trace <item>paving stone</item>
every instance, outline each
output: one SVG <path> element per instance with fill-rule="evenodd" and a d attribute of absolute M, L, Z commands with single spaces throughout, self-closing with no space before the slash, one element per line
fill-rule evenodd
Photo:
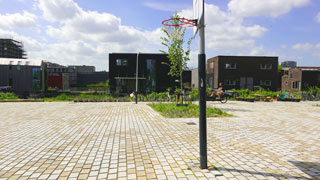
<path fill-rule="evenodd" d="M 180 118 L 176 119 L 164 118 L 144 103 L 135 104 L 129 103 L 66 103 L 62 102 L 52 103 L 0 103 L 0 179 L 131 179 L 260 179 L 319 179 L 320 174 L 320 109 L 314 105 L 318 102 L 304 102 L 296 103 L 274 102 L 270 103 L 260 102 L 251 103 L 231 101 L 225 104 L 217 102 L 207 102 L 207 107 L 216 107 L 233 114 L 235 117 L 207 118 L 208 150 L 208 160 L 210 169 L 206 171 L 200 171 L 199 167 L 198 126 L 187 125 L 188 121 L 198 123 L 198 118 Z"/>

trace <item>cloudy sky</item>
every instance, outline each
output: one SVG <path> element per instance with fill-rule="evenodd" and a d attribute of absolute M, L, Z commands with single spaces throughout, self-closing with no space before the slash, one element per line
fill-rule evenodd
<path fill-rule="evenodd" d="M 161 21 L 170 17 L 176 10 L 182 17 L 193 18 L 192 0 L 80 0 L 0 0 L 0 38 L 12 38 L 23 42 L 29 58 L 41 59 L 66 65 L 95 65 L 98 70 L 108 70 L 108 54 L 112 52 L 133 52 L 158 53 L 160 49 L 164 49 L 160 42 L 161 30 Z M 213 57 L 217 55 L 254 55 L 279 56 L 279 61 L 294 60 L 301 66 L 320 66 L 320 0 L 206 0 L 206 48 L 207 58 Z M 188 67 L 197 67 L 198 38 L 192 44 L 191 60 Z M 194 30 L 188 28 L 186 36 L 191 36 Z"/>

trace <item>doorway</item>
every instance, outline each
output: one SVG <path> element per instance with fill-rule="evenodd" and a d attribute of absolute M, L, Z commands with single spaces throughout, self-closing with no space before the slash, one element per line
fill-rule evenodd
<path fill-rule="evenodd" d="M 251 77 L 241 77 L 240 80 L 240 89 L 246 89 L 253 90 L 253 78 Z"/>

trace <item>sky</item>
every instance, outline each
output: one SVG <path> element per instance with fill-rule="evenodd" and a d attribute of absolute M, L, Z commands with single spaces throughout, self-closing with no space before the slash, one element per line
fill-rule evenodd
<path fill-rule="evenodd" d="M 0 38 L 12 38 L 23 42 L 29 59 L 40 59 L 65 65 L 95 65 L 97 70 L 109 70 L 108 63 L 108 54 L 113 52 L 132 53 L 158 53 L 166 48 L 161 43 L 160 37 L 165 35 L 161 32 L 162 20 L 170 18 L 176 10 L 181 17 L 193 19 L 193 0 L 80 0 L 0 0 Z M 279 56 L 279 63 L 283 61 L 297 61 L 298 66 L 320 66 L 320 0 L 205 0 L 205 26 L 206 57 L 210 58 L 218 55 L 273 56 Z M 192 42 L 190 60 L 187 65 L 191 68 L 197 67 L 198 37 Z M 193 34 L 193 28 L 187 28 L 185 36 L 188 40 Z"/>

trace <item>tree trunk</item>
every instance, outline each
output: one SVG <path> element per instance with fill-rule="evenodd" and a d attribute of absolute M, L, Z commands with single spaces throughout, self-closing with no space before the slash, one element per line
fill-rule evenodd
<path fill-rule="evenodd" d="M 180 87 L 181 91 L 180 96 L 180 103 L 182 106 L 183 102 L 183 92 L 182 94 L 183 90 L 183 86 L 182 77 L 182 72 L 180 72 Z"/>

